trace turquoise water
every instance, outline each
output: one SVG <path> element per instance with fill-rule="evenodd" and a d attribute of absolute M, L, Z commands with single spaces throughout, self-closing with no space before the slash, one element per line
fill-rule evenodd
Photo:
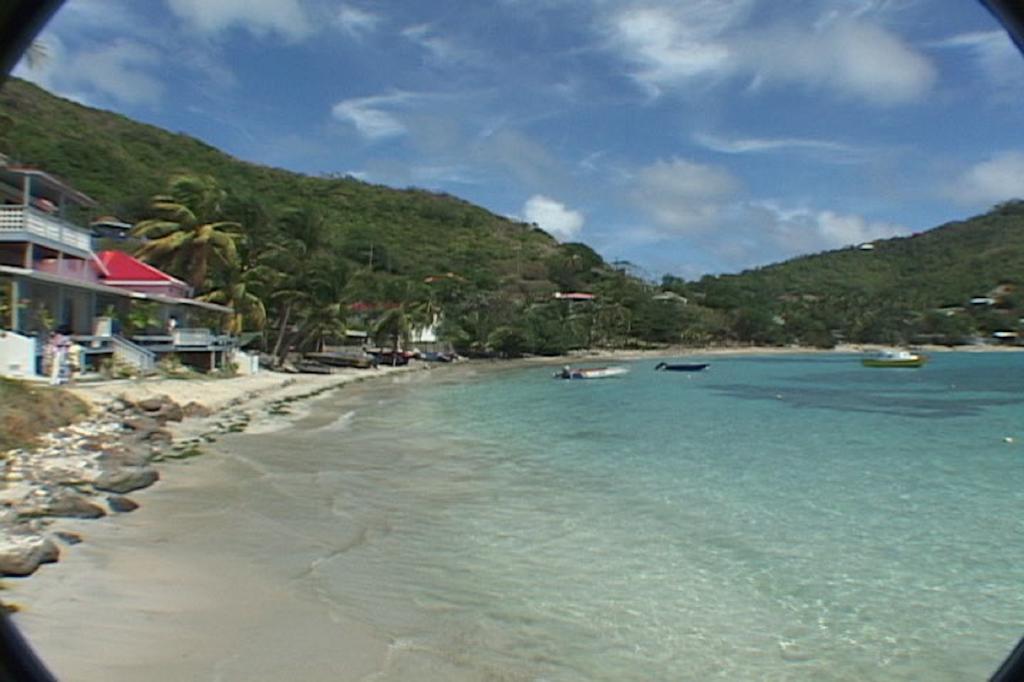
<path fill-rule="evenodd" d="M 712 358 L 709 371 L 698 374 L 654 373 L 655 360 L 630 363 L 630 375 L 599 381 L 554 381 L 545 366 L 477 373 L 461 370 L 361 393 L 342 392 L 318 405 L 319 412 L 287 432 L 257 437 L 288 452 L 290 458 L 263 463 L 283 476 L 299 467 L 316 475 L 315 491 L 328 510 L 316 532 L 337 535 L 338 549 L 314 564 L 309 577 L 312 588 L 337 612 L 370 624 L 392 642 L 393 660 L 383 679 L 444 679 L 452 669 L 472 679 L 519 680 L 983 680 L 1024 631 L 1024 354 L 949 354 L 938 354 L 921 370 L 864 369 L 850 355 Z"/>

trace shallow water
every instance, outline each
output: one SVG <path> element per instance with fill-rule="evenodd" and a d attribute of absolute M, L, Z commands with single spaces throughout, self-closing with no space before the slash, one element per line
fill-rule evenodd
<path fill-rule="evenodd" d="M 261 492 L 260 510 L 280 526 L 282 547 L 290 535 L 325 549 L 296 580 L 340 617 L 367 623 L 392 643 L 383 679 L 565 680 L 746 679 L 783 680 L 957 680 L 986 678 L 1024 632 L 1024 391 L 1024 354 L 946 354 L 919 370 L 864 369 L 849 356 L 722 357 L 701 374 L 654 373 L 655 360 L 632 363 L 626 377 L 588 382 L 553 381 L 543 366 L 481 373 L 458 369 L 368 389 L 345 389 L 315 404 L 311 412 L 280 432 L 231 436 L 221 447 L 260 471 L 273 493 Z"/>

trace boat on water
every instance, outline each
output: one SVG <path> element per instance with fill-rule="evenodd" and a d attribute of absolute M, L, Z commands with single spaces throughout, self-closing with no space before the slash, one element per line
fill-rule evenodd
<path fill-rule="evenodd" d="M 303 360 L 312 363 L 334 367 L 340 367 L 369 368 L 374 366 L 378 363 L 373 356 L 363 353 L 354 353 L 336 352 L 328 352 L 306 353 L 303 356 Z"/>
<path fill-rule="evenodd" d="M 581 368 L 573 368 L 569 366 L 565 366 L 561 371 L 555 373 L 553 376 L 558 379 L 592 379 L 607 378 L 624 375 L 629 372 L 628 368 L 615 366 L 607 367 Z"/>
<path fill-rule="evenodd" d="M 906 350 L 885 349 L 870 357 L 863 358 L 861 362 L 866 367 L 883 368 L 887 367 L 896 368 L 914 368 L 921 367 L 927 360 L 927 356 Z"/>
<path fill-rule="evenodd" d="M 660 362 L 653 368 L 657 371 L 690 372 L 704 371 L 709 365 L 709 363 L 672 363 Z"/>

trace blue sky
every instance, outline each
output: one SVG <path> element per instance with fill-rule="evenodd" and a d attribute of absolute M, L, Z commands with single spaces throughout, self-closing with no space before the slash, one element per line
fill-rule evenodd
<path fill-rule="evenodd" d="M 655 277 L 668 272 L 689 278 L 761 265 L 796 255 L 922 230 L 983 211 L 998 202 L 1024 194 L 1024 60 L 982 5 L 965 0 L 514 0 L 430 2 L 407 0 L 68 0 L 41 36 L 49 58 L 30 70 L 24 63 L 15 72 L 64 97 L 197 137 L 242 159 L 311 174 L 340 173 L 395 187 L 418 187 L 451 193 L 506 216 L 537 223 L 562 241 L 585 241 L 611 260 L 628 259 Z"/>

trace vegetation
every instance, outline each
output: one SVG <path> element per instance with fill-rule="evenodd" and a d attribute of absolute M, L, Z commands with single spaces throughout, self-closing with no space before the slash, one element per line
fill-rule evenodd
<path fill-rule="evenodd" d="M 89 409 L 85 403 L 68 392 L 58 388 L 44 387 L 33 387 L 23 382 L 0 378 L 0 453 L 12 449 L 31 445 L 39 435 L 67 425 L 86 415 Z"/>
<path fill-rule="evenodd" d="M 585 347 L 643 347 L 662 344 L 798 344 L 830 346 L 838 342 L 958 341 L 1020 328 L 1024 266 L 1024 202 L 1007 202 L 984 215 L 907 238 L 874 242 L 872 250 L 851 247 L 732 275 L 714 276 L 691 282 L 667 275 L 659 285 L 631 275 L 628 264 L 609 264 L 584 243 L 560 243 L 534 225 L 515 222 L 451 196 L 412 188 L 401 190 L 369 184 L 348 176 L 312 177 L 239 161 L 197 140 L 57 98 L 26 82 L 11 79 L 0 93 L 0 151 L 63 177 L 101 202 L 100 211 L 136 224 L 138 239 L 122 245 L 192 284 L 200 298 L 234 307 L 229 332 L 258 332 L 265 351 L 282 360 L 291 349 L 316 350 L 354 328 L 367 331 L 381 346 L 403 347 L 415 330 L 436 324 L 443 339 L 462 353 L 485 355 L 556 354 Z M 593 293 L 590 302 L 554 298 L 558 291 Z M 992 297 L 992 304 L 969 304 L 974 297 Z"/>

